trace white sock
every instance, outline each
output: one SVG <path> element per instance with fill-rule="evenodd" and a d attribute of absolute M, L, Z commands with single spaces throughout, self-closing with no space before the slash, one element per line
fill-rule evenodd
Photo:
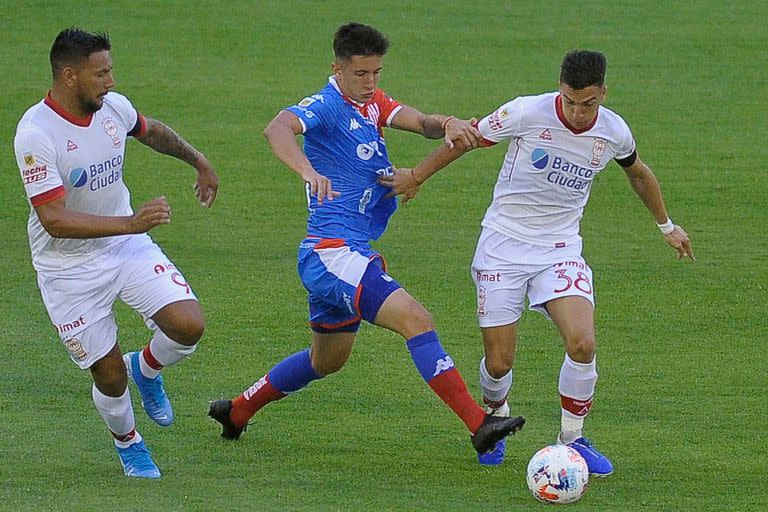
<path fill-rule="evenodd" d="M 511 370 L 505 375 L 497 379 L 490 375 L 485 364 L 487 358 L 483 357 L 480 362 L 479 377 L 480 375 L 480 385 L 485 401 L 495 404 L 504 403 L 499 409 L 506 405 L 506 401 L 513 382 L 513 372 Z M 507 416 L 508 414 L 508 405 L 507 407 Z"/>
<path fill-rule="evenodd" d="M 558 438 L 560 442 L 567 444 L 582 436 L 583 423 L 590 410 L 597 380 L 596 363 L 596 357 L 589 363 L 578 363 L 574 361 L 566 354 L 561 368 L 558 388 L 561 398 L 561 432 Z"/>
<path fill-rule="evenodd" d="M 94 403 L 100 415 L 106 423 L 109 429 L 115 438 L 115 442 L 119 447 L 121 442 L 124 447 L 134 443 L 140 441 L 141 437 L 135 431 L 135 421 L 129 391 L 127 388 L 120 397 L 111 397 L 104 394 L 93 383 L 92 390 L 92 395 Z M 117 436 L 124 439 L 118 442 Z"/>
<path fill-rule="evenodd" d="M 158 328 L 157 328 L 148 346 L 150 354 L 161 367 L 156 369 L 157 364 L 154 361 L 152 366 L 145 360 L 145 353 L 143 349 L 139 357 L 141 373 L 148 378 L 155 378 L 163 367 L 170 366 L 182 360 L 190 355 L 196 350 L 197 344 L 189 346 L 174 341 L 167 336 Z"/>

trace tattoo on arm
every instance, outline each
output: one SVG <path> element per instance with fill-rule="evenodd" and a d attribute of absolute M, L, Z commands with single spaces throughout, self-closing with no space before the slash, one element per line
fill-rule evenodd
<path fill-rule="evenodd" d="M 158 152 L 177 158 L 193 166 L 196 164 L 200 156 L 199 152 L 172 129 L 160 121 L 147 117 L 147 130 L 144 136 L 137 139 L 144 144 Z"/>
<path fill-rule="evenodd" d="M 422 121 L 422 125 L 423 131 L 425 137 L 431 139 L 437 139 L 443 137 L 445 134 L 441 121 L 440 117 L 436 115 L 425 115 Z"/>

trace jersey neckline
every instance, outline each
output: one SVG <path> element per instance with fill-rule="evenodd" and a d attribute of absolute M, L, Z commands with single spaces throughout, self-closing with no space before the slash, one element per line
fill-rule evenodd
<path fill-rule="evenodd" d="M 59 116 L 70 123 L 80 127 L 86 127 L 90 126 L 93 117 L 93 113 L 89 113 L 86 117 L 79 118 L 71 114 L 64 109 L 64 107 L 53 99 L 49 90 L 44 100 L 44 103 Z"/>
<path fill-rule="evenodd" d="M 599 114 L 599 110 L 589 125 L 582 129 L 578 129 L 572 126 L 567 120 L 562 110 L 562 98 L 560 94 L 557 94 L 555 101 L 555 108 L 556 114 L 561 123 L 570 131 L 574 134 L 581 134 L 586 132 L 592 129 L 595 125 L 597 121 Z"/>

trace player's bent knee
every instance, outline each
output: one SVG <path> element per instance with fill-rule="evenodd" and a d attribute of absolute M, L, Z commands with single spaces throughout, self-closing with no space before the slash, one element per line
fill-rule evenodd
<path fill-rule="evenodd" d="M 567 341 L 567 351 L 569 356 L 573 361 L 586 364 L 591 362 L 594 358 L 596 344 L 594 338 L 589 337 L 585 337 Z"/>

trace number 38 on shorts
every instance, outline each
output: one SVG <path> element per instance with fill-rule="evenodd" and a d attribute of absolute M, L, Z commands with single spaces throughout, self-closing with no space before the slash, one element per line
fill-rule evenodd
<path fill-rule="evenodd" d="M 552 292 L 556 294 L 571 295 L 582 293 L 591 296 L 593 292 L 591 269 L 584 262 L 574 261 L 559 263 L 552 266 L 550 270 L 554 273 L 555 281 L 555 286 Z"/>

